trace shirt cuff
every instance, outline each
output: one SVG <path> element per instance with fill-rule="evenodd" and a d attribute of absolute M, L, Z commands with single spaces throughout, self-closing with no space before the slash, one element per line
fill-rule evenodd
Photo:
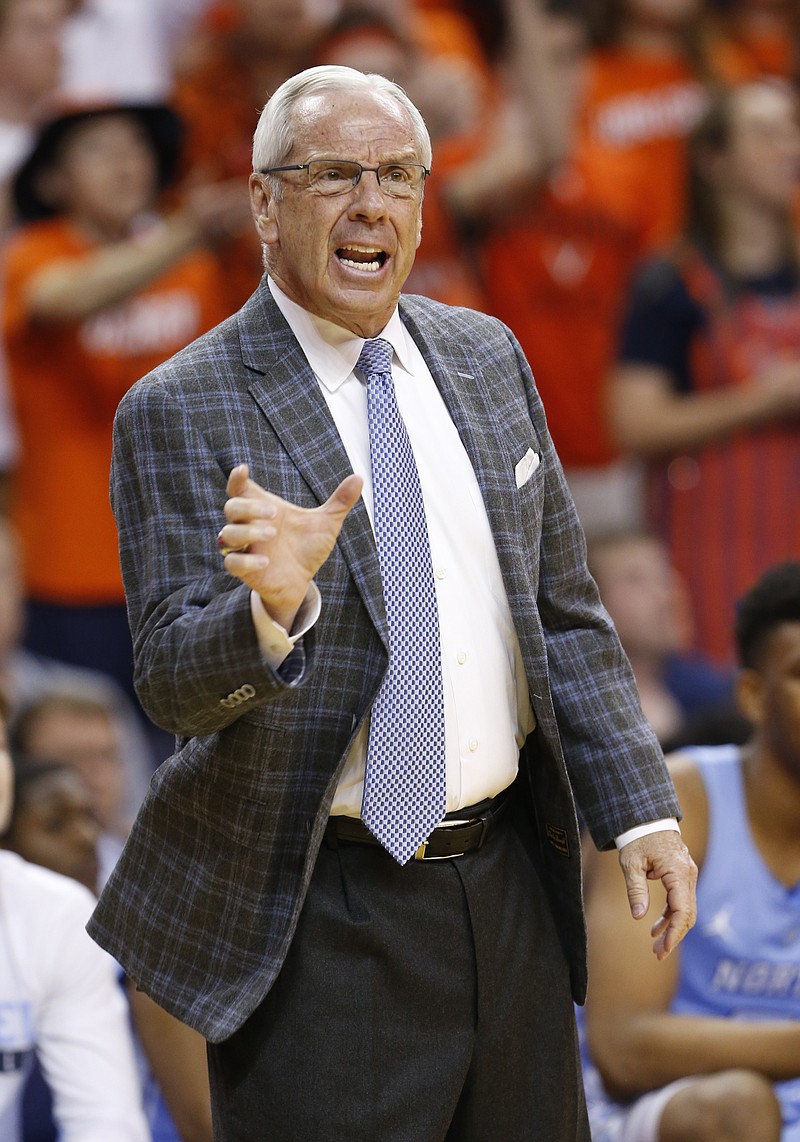
<path fill-rule="evenodd" d="M 680 833 L 680 828 L 677 819 L 673 818 L 656 820 L 630 829 L 615 838 L 616 849 L 620 849 L 625 845 L 643 836 L 659 831 L 676 831 Z"/>
<path fill-rule="evenodd" d="M 316 584 L 312 581 L 295 618 L 291 633 L 271 618 L 257 592 L 250 591 L 251 613 L 260 649 L 267 662 L 276 672 L 292 651 L 298 641 L 317 621 L 321 612 L 321 596 Z"/>

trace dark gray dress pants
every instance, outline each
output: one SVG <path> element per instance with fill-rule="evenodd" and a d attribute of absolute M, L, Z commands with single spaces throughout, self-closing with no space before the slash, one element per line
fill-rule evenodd
<path fill-rule="evenodd" d="M 208 1046 L 216 1142 L 585 1142 L 589 1139 L 567 968 L 540 880 L 528 853 L 527 825 L 508 815 L 479 851 L 454 860 L 399 865 L 380 847 L 340 842 L 337 847 L 322 846 L 296 935 L 276 985 L 242 1028 L 224 1043 Z"/>

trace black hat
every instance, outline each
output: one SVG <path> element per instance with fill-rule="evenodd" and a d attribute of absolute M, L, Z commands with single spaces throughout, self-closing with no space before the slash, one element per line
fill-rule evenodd
<path fill-rule="evenodd" d="M 41 198 L 38 187 L 41 173 L 53 160 L 61 144 L 75 126 L 91 118 L 120 113 L 132 114 L 138 118 L 151 140 L 156 157 L 159 189 L 163 189 L 176 174 L 183 129 L 181 120 L 171 108 L 163 104 L 121 103 L 98 103 L 72 105 L 43 123 L 31 152 L 14 177 L 12 184 L 12 192 L 17 212 L 23 220 L 31 221 L 58 215 L 59 209 Z"/>

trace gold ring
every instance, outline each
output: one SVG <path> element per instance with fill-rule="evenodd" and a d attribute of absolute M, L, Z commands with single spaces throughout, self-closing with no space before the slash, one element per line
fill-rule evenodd
<path fill-rule="evenodd" d="M 249 545 L 246 544 L 238 547 L 230 546 L 223 543 L 221 532 L 217 537 L 217 542 L 220 555 L 224 558 L 231 553 L 243 553 L 247 552 Z"/>

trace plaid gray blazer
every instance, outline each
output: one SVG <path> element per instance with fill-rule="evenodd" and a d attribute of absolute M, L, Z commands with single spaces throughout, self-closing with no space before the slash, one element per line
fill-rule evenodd
<path fill-rule="evenodd" d="M 363 503 L 351 510 L 334 552 L 318 574 L 324 613 L 304 644 L 305 670 L 290 686 L 262 661 L 251 622 L 248 588 L 224 572 L 216 545 L 230 468 L 246 460 L 256 481 L 298 504 L 318 506 L 351 468 L 313 373 L 264 282 L 242 310 L 137 383 L 125 397 L 116 416 L 111 486 L 135 652 L 137 690 L 152 719 L 177 735 L 176 753 L 156 771 L 127 844 L 89 924 L 90 933 L 159 1004 L 215 1042 L 231 1035 L 263 999 L 283 963 L 309 882 L 342 761 L 379 688 L 387 663 L 386 627 L 376 549 Z M 483 492 L 522 652 L 537 724 L 520 758 L 538 835 L 541 875 L 549 890 L 578 1002 L 584 996 L 586 967 L 577 812 L 601 849 L 634 824 L 679 813 L 659 746 L 642 717 L 630 670 L 586 569 L 584 543 L 528 365 L 512 332 L 494 318 L 409 296 L 401 300 L 401 315 L 423 354 L 465 443 Z M 514 468 L 530 447 L 541 459 L 530 479 L 517 489 Z"/>

